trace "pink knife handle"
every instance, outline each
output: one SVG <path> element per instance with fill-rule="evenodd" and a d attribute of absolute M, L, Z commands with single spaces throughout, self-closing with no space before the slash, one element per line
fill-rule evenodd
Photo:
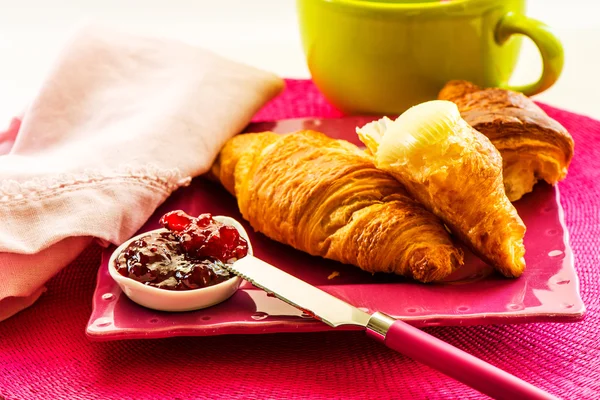
<path fill-rule="evenodd" d="M 384 342 L 386 346 L 424 364 L 429 366 L 493 398 L 500 399 L 557 399 L 554 396 L 502 370 L 475 357 L 400 320 L 395 320 L 385 333 L 367 329 L 368 335 Z"/>

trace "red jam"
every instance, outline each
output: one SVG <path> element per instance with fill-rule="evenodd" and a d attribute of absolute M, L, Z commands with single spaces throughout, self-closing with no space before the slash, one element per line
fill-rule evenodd
<path fill-rule="evenodd" d="M 148 285 L 170 290 L 190 290 L 218 284 L 234 276 L 225 267 L 226 263 L 231 263 L 247 255 L 248 245 L 245 239 L 240 236 L 237 229 L 214 220 L 210 214 L 202 214 L 195 219 L 182 211 L 174 211 L 164 215 L 159 222 L 170 232 L 152 233 L 129 244 L 117 259 L 117 270 L 122 275 Z"/>

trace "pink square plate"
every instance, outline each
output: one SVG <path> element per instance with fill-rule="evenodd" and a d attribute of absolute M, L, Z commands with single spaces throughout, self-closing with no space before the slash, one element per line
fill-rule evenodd
<path fill-rule="evenodd" d="M 198 178 L 190 186 L 176 191 L 153 215 L 140 232 L 156 229 L 161 214 L 174 209 L 182 209 L 193 215 L 208 212 L 214 215 L 226 215 L 238 219 L 248 231 L 256 256 L 368 312 L 381 311 L 419 326 L 490 324 L 553 321 L 567 322 L 580 320 L 586 310 L 579 294 L 579 286 L 559 198 L 558 188 L 539 183 L 534 191 L 514 204 L 528 228 L 525 238 L 527 269 L 519 279 L 506 279 L 495 273 L 476 257 L 466 251 L 466 266 L 445 283 L 433 284 L 420 284 L 395 276 L 366 273 L 355 267 L 311 256 L 273 241 L 254 231 L 241 217 L 235 199 L 217 184 Z M 99 270 L 91 315 L 86 331 L 89 338 L 96 340 L 109 340 L 179 336 L 199 336 L 229 334 L 256 334 L 280 332 L 309 332 L 331 330 L 328 326 L 245 282 L 233 297 L 221 304 L 202 310 L 180 313 L 158 312 L 135 304 L 125 296 L 109 275 L 107 263 L 114 246 L 105 250 Z M 359 145 L 354 128 L 370 121 L 375 117 L 347 117 L 336 119 L 297 119 L 249 125 L 248 131 L 272 131 L 283 133 L 304 129 L 314 129 Z"/>

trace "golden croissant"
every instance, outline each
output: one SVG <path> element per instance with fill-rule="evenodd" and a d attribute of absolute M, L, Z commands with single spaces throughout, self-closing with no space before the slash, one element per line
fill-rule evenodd
<path fill-rule="evenodd" d="M 487 138 L 468 125 L 461 117 L 456 105 L 448 101 L 435 100 L 411 108 L 394 121 L 387 118 L 372 122 L 357 130 L 358 135 L 374 156 L 375 166 L 395 176 L 417 200 L 445 222 L 452 232 L 471 248 L 474 253 L 508 277 L 519 277 L 525 268 L 523 237 L 525 233 L 525 226 L 504 191 L 502 176 L 502 160 L 498 151 Z"/>
<path fill-rule="evenodd" d="M 408 196 L 401 184 L 388 174 L 375 168 L 370 157 L 351 143 L 333 139 L 315 131 L 302 131 L 286 135 L 279 135 L 271 132 L 239 135 L 229 140 L 222 149 L 211 171 L 227 190 L 236 196 L 241 213 L 254 229 L 275 240 L 311 254 L 353 265 L 370 272 L 388 272 L 410 277 L 423 282 L 442 280 L 463 264 L 463 252 L 456 248 L 441 221 Z"/>
<path fill-rule="evenodd" d="M 450 81 L 440 92 L 438 98 L 456 103 L 463 119 L 474 128 L 489 138 L 494 145 L 500 152 L 503 159 L 505 188 L 508 198 L 512 201 L 516 201 L 526 193 L 531 192 L 537 180 L 543 180 L 550 184 L 554 184 L 566 177 L 567 170 L 573 156 L 574 142 L 567 130 L 559 123 L 551 118 L 531 100 L 520 93 L 497 88 L 484 89 L 465 81 Z"/>

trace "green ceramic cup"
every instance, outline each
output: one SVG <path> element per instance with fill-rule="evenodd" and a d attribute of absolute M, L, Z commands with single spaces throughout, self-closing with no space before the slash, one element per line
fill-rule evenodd
<path fill-rule="evenodd" d="M 524 16 L 526 0 L 403 0 L 297 0 L 297 5 L 301 37 L 309 69 L 315 83 L 331 103 L 348 113 L 398 114 L 415 104 L 436 98 L 439 91 L 448 80 L 465 79 L 482 86 L 510 88 L 531 95 L 545 91 L 559 78 L 563 65 L 563 50 L 560 42 L 542 22 Z M 517 61 L 521 43 L 521 35 L 527 35 L 540 50 L 544 70 L 538 81 L 521 87 L 511 87 L 507 85 Z"/>

